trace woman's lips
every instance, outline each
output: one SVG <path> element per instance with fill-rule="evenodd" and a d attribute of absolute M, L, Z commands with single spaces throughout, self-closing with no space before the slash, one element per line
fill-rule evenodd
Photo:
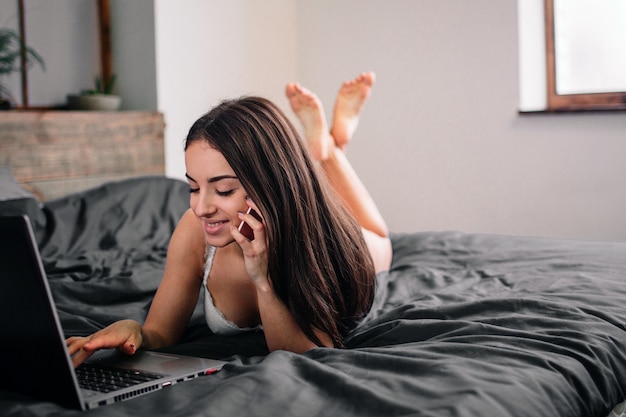
<path fill-rule="evenodd" d="M 220 233 L 224 227 L 228 222 L 226 221 L 203 221 L 203 224 L 205 232 L 210 235 L 215 235 Z"/>

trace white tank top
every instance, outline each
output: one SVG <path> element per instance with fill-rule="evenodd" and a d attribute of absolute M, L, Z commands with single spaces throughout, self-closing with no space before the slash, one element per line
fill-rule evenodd
<path fill-rule="evenodd" d="M 209 328 L 213 333 L 223 335 L 232 335 L 262 329 L 261 325 L 254 327 L 249 327 L 243 328 L 225 318 L 222 312 L 216 307 L 207 285 L 208 277 L 212 267 L 214 256 L 216 251 L 216 247 L 206 245 L 205 261 L 203 277 L 203 286 L 205 295 L 204 300 L 204 309 L 205 319 Z"/>

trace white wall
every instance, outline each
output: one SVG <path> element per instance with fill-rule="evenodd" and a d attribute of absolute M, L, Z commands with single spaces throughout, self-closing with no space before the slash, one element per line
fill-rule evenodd
<path fill-rule="evenodd" d="M 115 91 L 122 96 L 122 110 L 136 110 L 157 111 L 155 24 L 154 0 L 111 0 L 110 4 L 111 26 L 111 49 L 114 71 L 117 75 Z"/>
<path fill-rule="evenodd" d="M 520 86 L 519 91 L 519 110 L 524 111 L 545 111 L 547 107 L 547 69 L 544 0 L 517 0 L 518 6 L 518 59 Z"/>
<path fill-rule="evenodd" d="M 166 0 L 155 0 L 158 109 L 165 114 L 167 126 L 166 139 L 166 169 L 169 176 L 184 178 L 185 171 L 182 144 L 188 130 L 194 121 L 223 99 L 249 94 L 263 95 L 284 106 L 286 102 L 282 93 L 285 82 L 296 78 L 296 63 L 297 55 L 295 6 L 293 0 L 265 0 L 261 2 L 242 0 L 188 0 L 181 2 Z"/>
<path fill-rule="evenodd" d="M 517 10 L 516 0 L 396 0 L 392 2 L 379 0 L 317 0 L 298 2 L 299 78 L 318 92 L 329 107 L 340 80 L 367 69 L 376 70 L 378 81 L 349 155 L 379 205 L 392 231 L 445 230 L 626 240 L 626 167 L 623 161 L 626 154 L 626 112 L 519 116 Z"/>
<path fill-rule="evenodd" d="M 151 105 L 166 114 L 167 175 L 181 178 L 184 173 L 182 141 L 192 122 L 221 99 L 250 93 L 268 96 L 289 112 L 283 92 L 285 82 L 297 79 L 319 93 L 329 112 L 339 83 L 365 70 L 376 70 L 378 81 L 348 155 L 371 192 L 393 231 L 441 230 L 626 240 L 626 170 L 623 160 L 626 153 L 626 112 L 521 115 L 517 112 L 522 96 L 519 91 L 518 5 L 516 0 L 263 0 L 153 0 L 141 0 L 141 6 L 118 0 L 111 7 L 132 7 L 123 25 L 133 36 L 142 46 L 113 51 L 126 56 L 119 75 L 148 90 L 156 88 L 156 98 L 147 93 L 137 108 L 150 109 Z M 64 70 L 76 75 L 72 85 L 59 89 L 65 80 L 65 71 L 32 92 L 63 96 L 82 87 L 80 79 L 91 80 L 92 61 Z M 46 30 L 54 21 L 72 29 L 79 21 L 93 21 L 93 10 L 80 7 L 74 21 L 67 13 L 29 26 L 30 40 L 47 48 Z M 44 55 L 49 66 L 46 77 L 51 77 L 69 45 L 63 42 L 57 52 Z M 44 16 L 45 0 L 26 1 L 40 17 L 31 17 L 29 23 Z M 137 70 L 131 59 L 156 63 L 156 71 Z M 3 1 L 0 5 L 1 21 L 10 21 L 11 8 Z M 150 53 L 150 38 L 143 36 L 153 28 L 156 34 L 154 55 Z"/>

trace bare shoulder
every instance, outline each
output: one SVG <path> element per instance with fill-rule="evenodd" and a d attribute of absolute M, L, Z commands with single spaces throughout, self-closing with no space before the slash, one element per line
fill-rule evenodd
<path fill-rule="evenodd" d="M 204 235 L 201 224 L 196 217 L 191 209 L 187 209 L 179 221 L 179 222 L 175 229 L 173 237 L 181 235 L 186 239 L 193 239 L 204 244 Z"/>
<path fill-rule="evenodd" d="M 164 274 L 151 306 L 143 328 L 144 333 L 150 336 L 146 346 L 151 348 L 171 345 L 179 340 L 188 322 L 197 303 L 203 268 L 205 246 L 203 232 L 200 225 L 192 212 L 188 210 L 181 218 L 172 235 L 168 249 Z"/>
<path fill-rule="evenodd" d="M 167 261 L 168 266 L 176 266 L 177 268 L 186 267 L 196 269 L 201 269 L 203 265 L 206 246 L 202 228 L 192 211 L 188 209 L 181 218 L 172 235 L 168 250 Z"/>

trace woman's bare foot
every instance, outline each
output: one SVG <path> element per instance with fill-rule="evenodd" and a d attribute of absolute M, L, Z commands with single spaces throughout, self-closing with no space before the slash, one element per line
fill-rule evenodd
<path fill-rule="evenodd" d="M 338 93 L 335 104 L 333 118 L 333 124 L 330 132 L 335 142 L 336 146 L 344 151 L 358 125 L 359 117 L 364 105 L 369 97 L 372 88 L 375 81 L 375 74 L 372 72 L 364 72 L 352 80 L 344 82 Z"/>
<path fill-rule="evenodd" d="M 303 127 L 305 136 L 311 152 L 314 158 L 320 161 L 326 160 L 332 147 L 335 147 L 334 142 L 328 131 L 328 128 L 321 102 L 314 93 L 296 83 L 289 83 L 286 87 L 285 92 L 292 109 L 300 121 Z"/>

